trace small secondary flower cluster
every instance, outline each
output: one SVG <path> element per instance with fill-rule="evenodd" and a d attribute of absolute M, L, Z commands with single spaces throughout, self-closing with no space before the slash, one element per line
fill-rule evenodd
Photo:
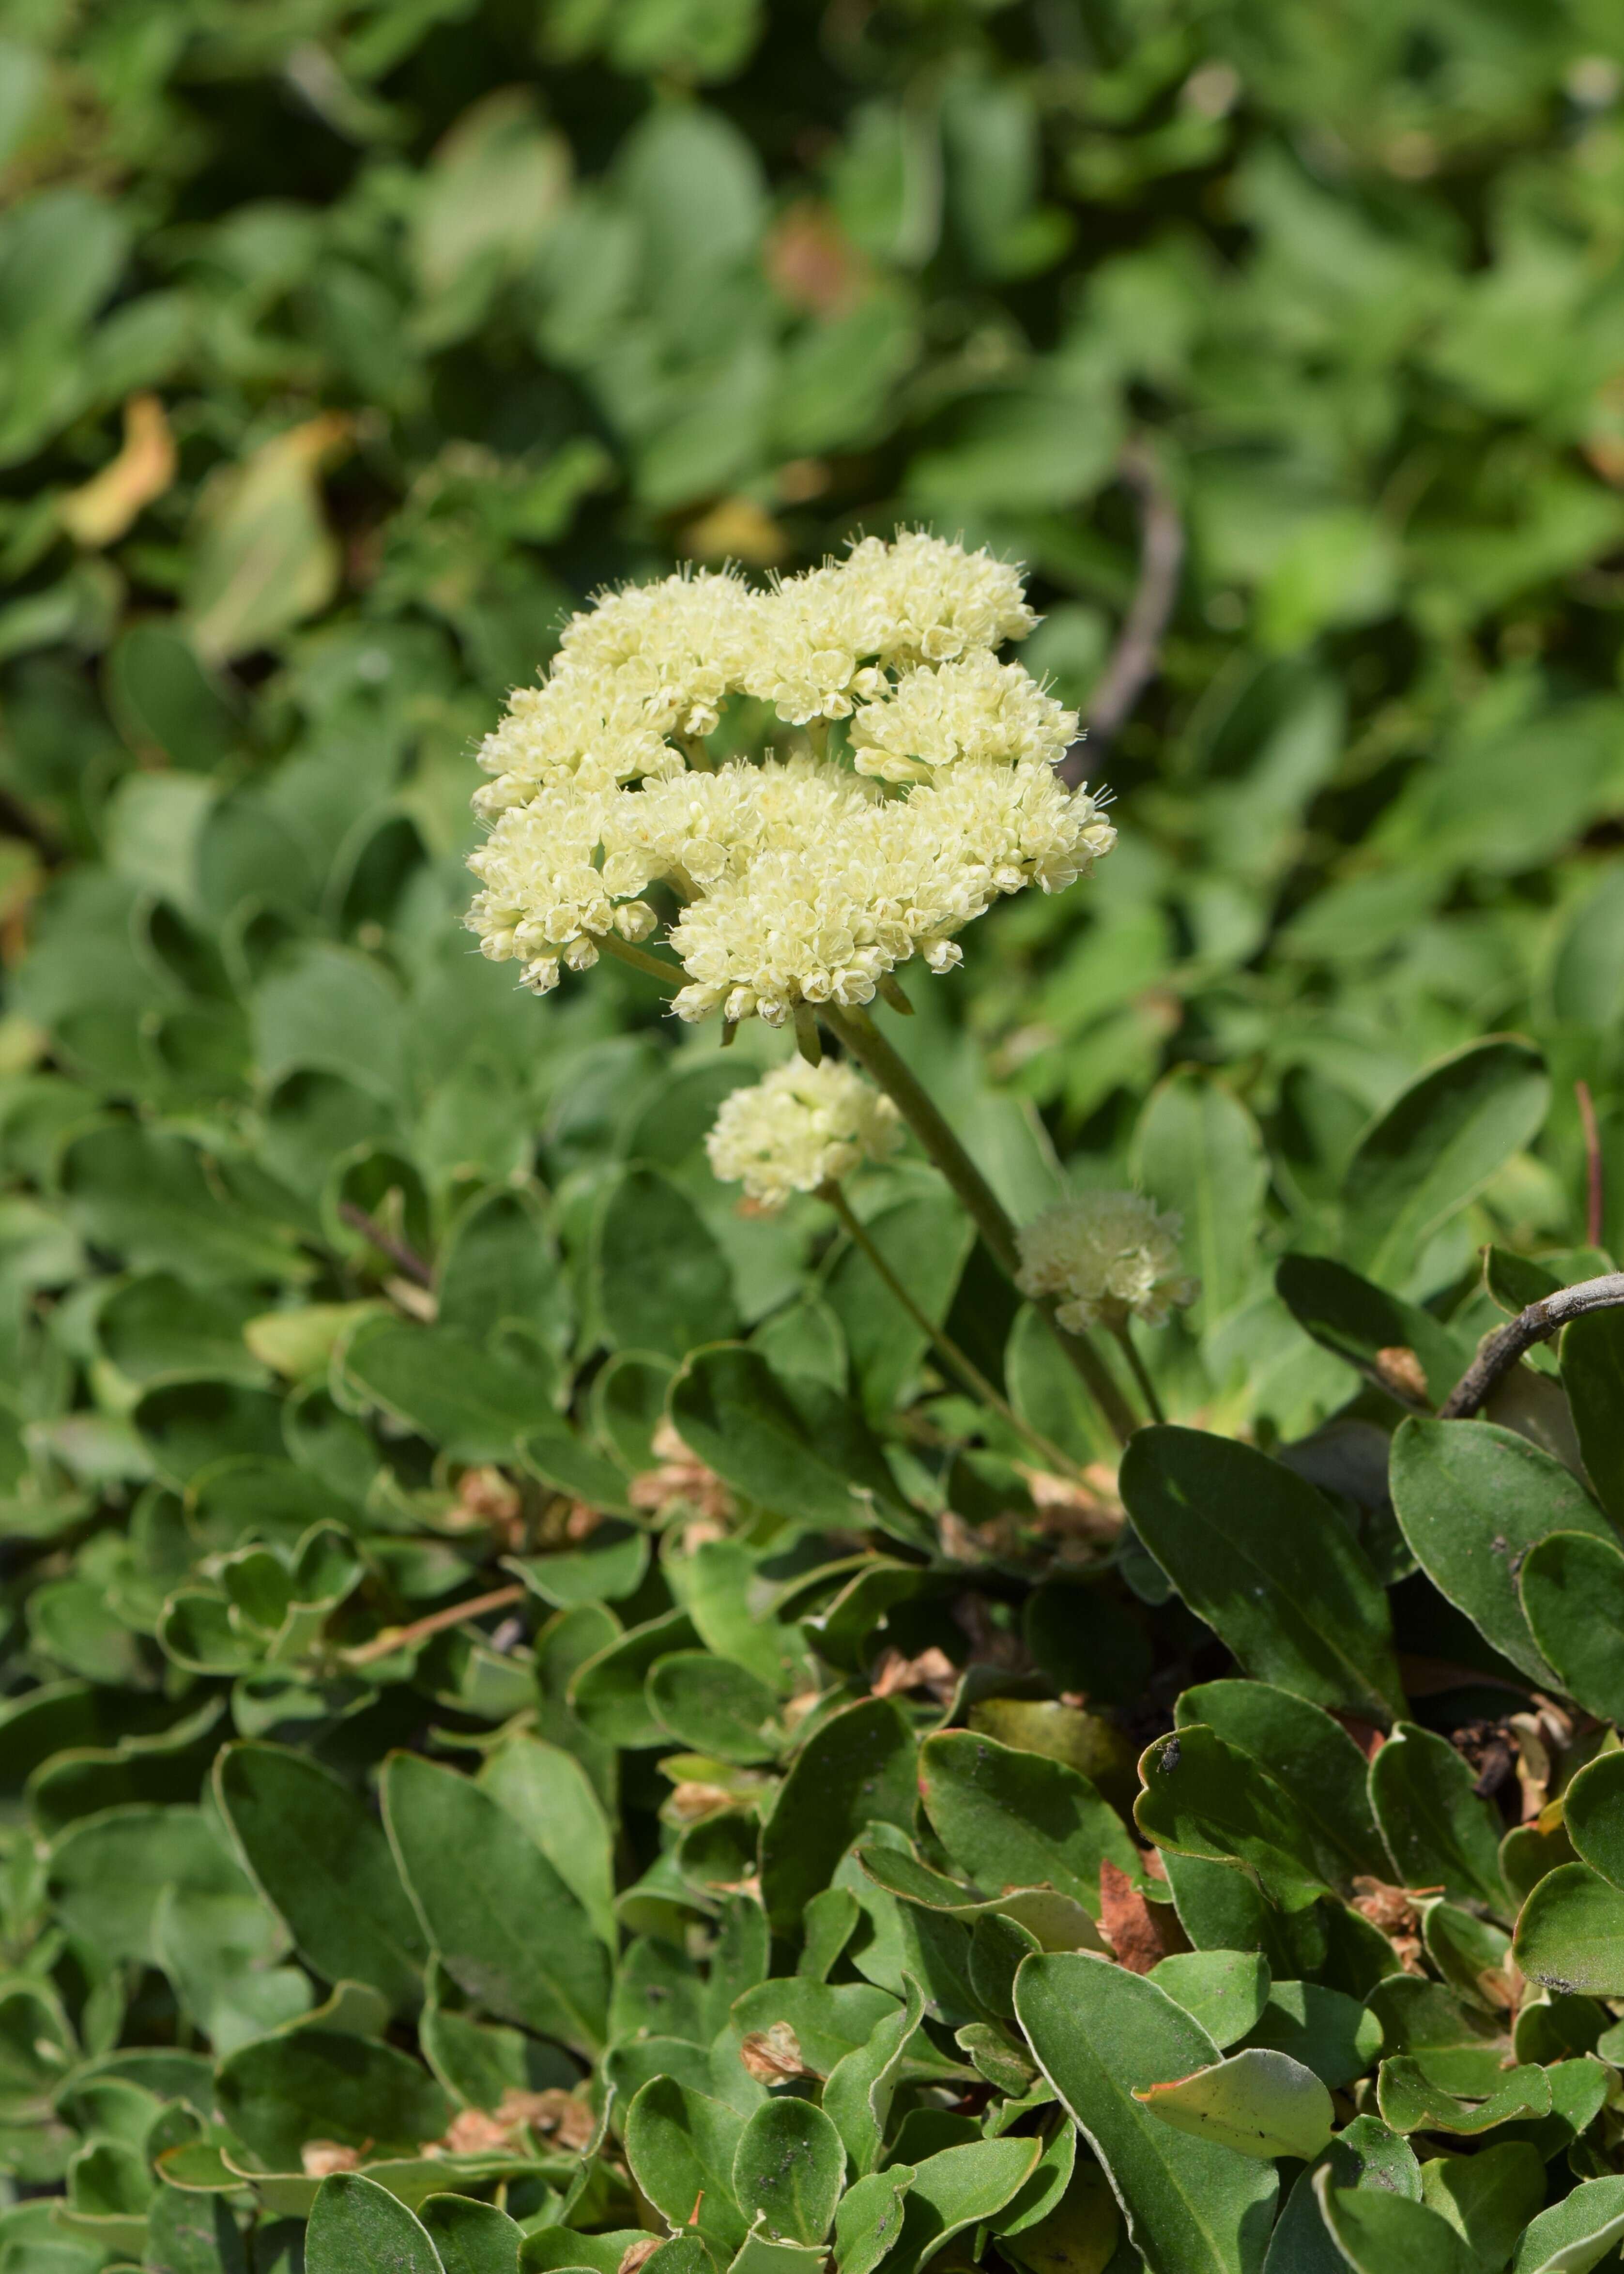
<path fill-rule="evenodd" d="M 1120 1329 L 1131 1314 L 1152 1327 L 1164 1323 L 1170 1308 L 1188 1306 L 1199 1293 L 1199 1282 L 1182 1271 L 1178 1245 L 1182 1222 L 1176 1213 L 1160 1211 L 1144 1196 L 1132 1192 L 1097 1192 L 1061 1201 L 1020 1230 L 1018 1287 L 1029 1299 L 1059 1296 L 1055 1319 L 1066 1329 L 1081 1334 L 1097 1323 Z"/>
<path fill-rule="evenodd" d="M 784 1021 L 800 1003 L 865 1004 L 885 976 L 917 953 L 939 972 L 962 960 L 954 936 L 998 897 L 1034 883 L 1052 892 L 1083 876 L 1115 840 L 1096 798 L 1060 783 L 1053 765 L 1077 733 L 1077 718 L 993 650 L 1035 624 L 1015 568 L 920 531 L 858 543 L 846 558 L 756 592 L 733 573 L 683 574 L 606 597 L 572 619 L 546 681 L 517 693 L 480 757 L 491 779 L 473 802 L 493 830 L 469 863 L 482 884 L 467 918 L 488 958 L 519 960 L 523 983 L 540 993 L 594 962 L 605 935 L 646 938 L 656 920 L 641 893 L 665 879 L 685 903 L 670 937 L 689 979 L 673 1005 L 681 1017 Z M 812 753 L 711 767 L 704 744 L 730 695 L 769 704 L 781 720 L 827 735 L 829 721 L 846 721 L 847 764 Z"/>
<path fill-rule="evenodd" d="M 873 1088 L 850 1065 L 826 1058 L 816 1067 L 793 1057 L 754 1085 L 736 1090 L 723 1102 L 706 1144 L 712 1169 L 721 1181 L 743 1182 L 746 1198 L 767 1212 L 778 1210 L 793 1193 L 809 1193 L 846 1176 L 865 1161 L 882 1162 L 895 1151 L 903 1139 L 900 1113 L 890 1099 Z"/>

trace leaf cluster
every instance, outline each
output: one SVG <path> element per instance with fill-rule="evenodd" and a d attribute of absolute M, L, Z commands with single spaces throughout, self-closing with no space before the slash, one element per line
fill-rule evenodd
<path fill-rule="evenodd" d="M 1618 26 L 1607 10 L 1024 5 L 767 10 L 746 0 L 389 0 L 224 9 L 196 0 L 10 9 L 0 46 L 0 2274 L 915 2274 L 930 2262 L 1018 2274 L 1582 2274 L 1624 2235 L 1623 1338 L 1604 1313 L 1509 1374 L 1484 1419 L 1436 1418 L 1484 1330 L 1620 1248 L 1620 890 Z M 898 1036 L 1013 1215 L 1129 1175 L 1182 1216 L 1201 1303 L 1139 1352 L 1168 1413 L 1116 1466 L 1093 1408 L 919 1159 L 874 1172 L 852 1195 L 886 1263 L 1064 1462 L 1057 1475 L 955 1380 L 867 1259 L 812 1202 L 747 1222 L 705 1171 L 704 1131 L 759 1059 L 674 1039 L 638 975 L 608 967 L 539 1009 L 459 935 L 472 743 L 594 586 L 686 560 L 800 566 L 861 528 L 923 518 L 1030 561 L 1047 619 L 1026 652 L 1074 703 L 1096 696 L 1138 573 L 1126 439 L 1147 437 L 1188 543 L 1158 682 L 1109 753 L 1125 834 L 1095 885 L 1005 912 Z M 1599 1220 L 1586 1216 L 1579 1077 L 1598 1109 Z"/>

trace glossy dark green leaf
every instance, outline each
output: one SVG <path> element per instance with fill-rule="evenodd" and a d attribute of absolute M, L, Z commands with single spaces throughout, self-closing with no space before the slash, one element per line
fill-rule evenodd
<path fill-rule="evenodd" d="M 696 1628 L 685 1610 L 674 1609 L 619 1635 L 577 1667 L 569 1683 L 568 1701 L 570 1713 L 593 1736 L 611 1746 L 631 1748 L 658 1745 L 668 1741 L 668 1734 L 655 1717 L 647 1698 L 646 1685 L 651 1668 L 664 1656 L 693 1649 L 700 1640 Z"/>
<path fill-rule="evenodd" d="M 1442 1886 L 1454 1901 L 1480 1901 L 1499 1911 L 1507 1904 L 1497 1858 L 1501 1824 L 1492 1806 L 1476 1794 L 1474 1772 L 1444 1737 L 1412 1724 L 1401 1724 L 1373 1759 L 1369 1775 L 1371 1803 L 1400 1883 L 1410 1887 Z"/>
<path fill-rule="evenodd" d="M 1624 1312 L 1615 1308 L 1598 1311 L 1573 1321 L 1562 1334 L 1560 1348 L 1561 1373 L 1587 1472 L 1604 1506 L 1614 1518 L 1624 1522 Z"/>
<path fill-rule="evenodd" d="M 762 1900 L 775 1932 L 795 1935 L 805 1901 L 828 1884 L 841 1856 L 864 1826 L 877 1821 L 911 1826 L 916 1796 L 917 1748 L 907 1718 L 893 1701 L 873 1698 L 843 1710 L 820 1724 L 797 1754 L 762 1831 L 760 1850 Z"/>
<path fill-rule="evenodd" d="M 605 1946 L 614 1950 L 618 1939 L 614 1915 L 614 1830 L 585 1766 L 573 1753 L 520 1730 L 487 1754 L 476 1781 L 524 1828 L 581 1905 Z"/>
<path fill-rule="evenodd" d="M 1572 1777 L 1563 1794 L 1563 1826 L 1579 1859 L 1617 1886 L 1624 1887 L 1624 1753 L 1612 1751 L 1600 1754 Z"/>
<path fill-rule="evenodd" d="M 1350 2189 L 1336 2186 L 1328 2169 L 1317 2173 L 1314 2183 L 1325 2222 L 1347 2263 L 1358 2274 L 1473 2274 L 1473 2262 L 1465 2244 L 1446 2220 L 1424 2205 L 1374 2189 Z"/>
<path fill-rule="evenodd" d="M 548 1381 L 481 1348 L 477 1342 L 448 1328 L 413 1326 L 382 1320 L 362 1328 L 345 1346 L 345 1373 L 362 1394 L 457 1458 L 476 1462 L 510 1459 L 517 1440 L 525 1432 L 555 1423 Z"/>
<path fill-rule="evenodd" d="M 1253 2032 L 1265 2011 L 1270 1993 L 1270 1973 L 1266 1962 L 1258 1954 L 1235 1951 L 1192 1951 L 1167 1956 L 1151 1969 L 1150 1978 L 1205 2029 L 1221 2051 Z"/>
<path fill-rule="evenodd" d="M 323 2180 L 312 2208 L 304 2260 L 310 2274 L 446 2274 L 430 2237 L 417 2218 L 395 2196 L 359 2172 L 339 2172 Z"/>
<path fill-rule="evenodd" d="M 523 2230 L 497 2206 L 455 2194 L 432 2195 L 419 2208 L 419 2220 L 431 2240 L 446 2274 L 517 2274 Z"/>
<path fill-rule="evenodd" d="M 561 1351 L 569 1337 L 571 1307 L 563 1269 L 534 1201 L 524 1191 L 500 1190 L 482 1195 L 452 1226 L 437 1261 L 437 1322 L 486 1344 L 504 1321 L 517 1321 L 535 1335 L 543 1349 Z"/>
<path fill-rule="evenodd" d="M 1190 1429 L 1161 1426 L 1137 1432 L 1123 1458 L 1120 1487 L 1138 1534 L 1192 1610 L 1209 1623 L 1253 1675 L 1321 1704 L 1367 1713 L 1385 1722 L 1402 1708 L 1386 1598 L 1359 1547 L 1321 1496 L 1290 1471 L 1247 1445 Z"/>
<path fill-rule="evenodd" d="M 645 2085 L 633 2102 L 626 2118 L 626 2156 L 641 2190 L 675 2228 L 692 2225 L 714 2248 L 730 2254 L 744 2238 L 752 2216 L 742 2210 L 732 2191 L 735 2164 L 745 2124 L 735 2108 L 662 2076 Z"/>
<path fill-rule="evenodd" d="M 452 2105 L 438 2084 L 409 2055 L 375 2039 L 324 2029 L 306 2028 L 246 2045 L 221 2065 L 217 2083 L 218 2107 L 233 2133 L 272 2171 L 298 2172 L 304 2142 L 320 2138 L 381 2156 L 414 2154 L 422 2142 L 440 2137 L 451 2121 Z"/>
<path fill-rule="evenodd" d="M 60 1176 L 72 1218 L 87 1239 L 122 1256 L 131 1268 L 170 1271 L 199 1287 L 247 1281 L 293 1282 L 309 1274 L 287 1229 L 257 1220 L 245 1209 L 229 1205 L 208 1175 L 199 1148 L 185 1137 L 121 1122 L 92 1131 L 72 1141 L 63 1159 Z"/>
<path fill-rule="evenodd" d="M 724 1344 L 694 1352 L 671 1388 L 671 1418 L 684 1443 L 739 1493 L 776 1512 L 839 1528 L 888 1518 L 910 1538 L 918 1527 L 899 1494 L 877 1441 L 855 1407 L 806 1377 L 778 1377 L 759 1352 Z"/>
<path fill-rule="evenodd" d="M 1511 2068 L 1498 2076 L 1487 2096 L 1469 2098 L 1452 2091 L 1439 2081 L 1426 2055 L 1398 2055 L 1383 2062 L 1379 2074 L 1379 2104 L 1384 2121 L 1402 2133 L 1435 2132 L 1471 2136 L 1522 2116 L 1540 2117 L 1551 2112 L 1551 2088 L 1546 2070 L 1535 2066 Z"/>
<path fill-rule="evenodd" d="M 607 1957 L 581 1905 L 547 1859 L 510 1816 L 470 1779 L 416 1756 L 397 1752 L 387 1764 L 382 1786 L 385 1820 L 397 1864 L 428 1938 L 453 1979 L 490 2012 L 585 2050 L 601 2044 L 608 1989 Z M 471 1871 L 466 1859 L 478 1855 L 481 1868 Z"/>
<path fill-rule="evenodd" d="M 219 1702 L 215 1700 L 158 1735 L 122 1738 L 113 1748 L 65 1751 L 45 1761 L 27 1780 L 27 1804 L 37 1826 L 49 1837 L 78 1819 L 124 1804 L 186 1802 L 197 1795 L 222 1736 Z"/>
<path fill-rule="evenodd" d="M 1264 1893 L 1289 1911 L 1315 1902 L 1326 1889 L 1299 1820 L 1284 1794 L 1253 1759 L 1199 1723 L 1178 1729 L 1149 1749 L 1141 1767 L 1145 1786 L 1134 1807 L 1138 1829 L 1159 1846 L 1238 1866 L 1254 1878 Z"/>
<path fill-rule="evenodd" d="M 1316 1342 L 1345 1359 L 1377 1388 L 1404 1404 L 1429 1410 L 1441 1404 L 1470 1360 L 1474 1352 L 1428 1311 L 1395 1296 L 1330 1258 L 1291 1255 L 1283 1259 L 1276 1271 L 1276 1290 L 1297 1321 Z M 1419 1371 L 1419 1382 L 1412 1382 L 1410 1359 Z"/>
<path fill-rule="evenodd" d="M 205 773 L 242 742 L 243 724 L 215 679 L 206 673 L 192 644 L 168 622 L 148 620 L 134 623 L 124 633 L 108 657 L 107 686 L 110 702 L 121 732 L 136 752 L 149 758 L 158 754 L 180 768 Z"/>
<path fill-rule="evenodd" d="M 1011 2137 L 971 2141 L 915 2160 L 913 2180 L 903 2202 L 902 2228 L 892 2263 L 899 2274 L 915 2274 L 961 2233 L 999 2214 L 1016 2198 L 1032 2175 L 1042 2149 L 1038 2139 Z"/>
<path fill-rule="evenodd" d="M 234 1290 L 192 1286 L 173 1272 L 155 1272 L 128 1281 L 100 1307 L 96 1334 L 104 1354 L 131 1380 L 142 1382 L 170 1374 L 194 1377 L 212 1374 L 262 1383 L 265 1374 L 244 1343 L 243 1329 L 253 1309 Z"/>
<path fill-rule="evenodd" d="M 841 2135 L 827 2113 L 806 2102 L 783 2097 L 768 2100 L 748 2120 L 738 2140 L 732 2172 L 732 2192 L 742 2214 L 752 2226 L 760 2220 L 772 2239 L 809 2244 L 820 2244 L 831 2227 L 844 2186 L 846 2151 Z"/>
<path fill-rule="evenodd" d="M 1582 1532 L 1611 1542 L 1612 1531 L 1568 1470 L 1514 1433 L 1485 1422 L 1444 1422 L 1411 1419 L 1401 1425 L 1394 1440 L 1390 1478 L 1394 1508 L 1410 1548 L 1439 1590 L 1473 1621 L 1493 1647 L 1533 1681 L 1550 1688 L 1556 1677 L 1533 1641 L 1516 1587 L 1522 1561 L 1538 1540 L 1555 1532 Z"/>
<path fill-rule="evenodd" d="M 600 1524 L 582 1546 L 540 1555 L 505 1558 L 506 1567 L 517 1572 L 542 1600 L 555 1608 L 566 1608 L 585 1601 L 620 1601 L 636 1593 L 647 1568 L 650 1552 L 649 1533 L 637 1526 L 611 1520 Z M 527 1448 L 535 1447 L 539 1442 L 533 1434 L 525 1440 Z"/>
<path fill-rule="evenodd" d="M 281 1746 L 237 1743 L 222 1752 L 215 1768 L 215 1788 L 222 1812 L 250 1874 L 288 1925 L 296 1945 L 310 1964 L 329 1981 L 352 1979 L 373 1984 L 398 2011 L 412 2011 L 420 2000 L 427 1945 L 379 1821 L 353 1793 L 318 1763 Z"/>
<path fill-rule="evenodd" d="M 1344 2274 L 1348 2263 L 1327 2226 L 1315 2183 L 1320 2171 L 1328 2172 L 1330 2183 L 1338 2188 L 1377 2190 L 1417 2202 L 1422 2199 L 1422 2180 L 1415 2152 L 1406 2139 L 1392 2131 L 1372 2114 L 1356 2117 L 1335 2136 L 1318 2162 L 1299 2173 L 1273 2232 L 1264 2263 L 1264 2274 Z"/>
<path fill-rule="evenodd" d="M 1423 2165 L 1423 2202 L 1450 2222 L 1467 2246 L 1476 2274 L 1500 2274 L 1524 2230 L 1544 2206 L 1546 2189 L 1545 2165 L 1535 2149 L 1527 2142 L 1509 2141 L 1485 2148 L 1469 2158 L 1438 2158 Z"/>
<path fill-rule="evenodd" d="M 821 1294 L 842 1329 L 851 1364 L 853 1381 L 866 1412 L 878 1422 L 889 1414 L 930 1346 L 926 1334 L 897 1300 L 863 1250 L 850 1243 L 835 1257 L 822 1283 Z M 879 1211 L 866 1224 L 867 1234 L 925 1316 L 940 1324 L 946 1318 L 974 1232 L 962 1209 L 945 1193 L 907 1198 Z"/>
<path fill-rule="evenodd" d="M 1586 1531 L 1558 1530 L 1536 1541 L 1524 1557 L 1516 1580 L 1522 1608 L 1537 1647 L 1555 1670 L 1555 1683 L 1590 1711 L 1610 1718 L 1624 1710 L 1624 1679 L 1620 1675 L 1620 1654 L 1624 1650 L 1624 1555 L 1613 1541 Z"/>
<path fill-rule="evenodd" d="M 1624 1892 L 1582 1862 L 1559 1867 L 1541 1879 L 1530 1894 L 1518 1918 L 1512 1954 L 1523 1974 L 1559 1992 L 1576 1992 L 1600 1997 L 1624 1996 Z"/>
<path fill-rule="evenodd" d="M 1031 2270 L 1031 2274 L 1094 2274 L 1110 2263 L 1122 2234 L 1121 2215 L 1102 2167 L 1092 2162 L 1074 2157 L 1064 2192 L 1034 2220 L 1017 2220 L 1013 2211 L 1001 2215 L 997 2224 L 1000 2254 Z M 1057 2141 L 1075 2129 L 1068 2124 L 1056 2137 Z M 1041 2167 L 1023 2194 L 1041 2177 Z"/>
<path fill-rule="evenodd" d="M 1382 2050 L 1382 2031 L 1376 2016 L 1356 1999 L 1318 1984 L 1301 1981 L 1273 1982 L 1258 2020 L 1250 2031 L 1250 2042 L 1283 2051 L 1310 2068 L 1334 2090 L 1348 2086 L 1370 2068 Z"/>
<path fill-rule="evenodd" d="M 1375 1280 L 1405 1287 L 1432 1236 L 1479 1193 L 1499 1168 L 1535 1134 L 1545 1118 L 1551 1088 L 1539 1052 L 1516 1038 L 1493 1037 L 1445 1058 L 1409 1087 L 1363 1135 L 1343 1179 L 1342 1197 L 1348 1260 Z"/>
<path fill-rule="evenodd" d="M 632 1512 L 628 1496 L 629 1477 L 561 1417 L 553 1413 L 544 1422 L 525 1428 L 517 1441 L 517 1457 L 525 1468 L 554 1489 L 599 1510 L 627 1517 Z M 561 1579 L 573 1570 L 577 1586 L 584 1575 L 590 1585 L 593 1566 L 575 1564 L 572 1551 L 560 1549 Z M 580 1593 L 577 1600 L 603 1600 Z"/>
<path fill-rule="evenodd" d="M 695 1751 L 743 1765 L 769 1761 L 777 1755 L 776 1714 L 780 1701 L 773 1691 L 744 1666 L 699 1652 L 677 1652 L 657 1660 L 650 1670 L 646 1694 L 654 1717 L 674 1738 Z"/>
<path fill-rule="evenodd" d="M 1511 2274 L 1590 2274 L 1624 2234 L 1624 2179 L 1604 2178 L 1584 2181 L 1559 2202 L 1530 2220 L 1511 2259 Z"/>
<path fill-rule="evenodd" d="M 956 1729 L 928 1739 L 920 1752 L 920 1788 L 931 1825 L 956 1863 L 986 1893 L 1047 1883 L 1099 1916 L 1100 1864 L 1107 1859 L 1132 1877 L 1138 1873 L 1138 1856 L 1119 1817 L 1082 1773 L 1059 1762 Z"/>
<path fill-rule="evenodd" d="M 1150 1982 L 1086 1954 L 1029 1957 L 1016 1981 L 1016 2012 L 1034 2053 L 1105 2167 L 1127 2214 L 1130 2236 L 1151 2261 L 1188 2274 L 1253 2274 L 1261 2265 L 1279 2184 L 1267 2166 L 1163 2125 L 1135 2102 L 1132 2092 L 1212 2064 L 1218 2049 L 1199 2025 Z"/>
<path fill-rule="evenodd" d="M 1202 1683 L 1183 1691 L 1175 1709 L 1178 1726 L 1202 1721 L 1229 1744 L 1251 1756 L 1288 1796 L 1329 1874 L 1341 1882 L 1360 1872 L 1380 1878 L 1387 1864 L 1368 1796 L 1368 1762 L 1346 1729 L 1327 1713 L 1290 1691 L 1264 1682 L 1224 1680 Z"/>

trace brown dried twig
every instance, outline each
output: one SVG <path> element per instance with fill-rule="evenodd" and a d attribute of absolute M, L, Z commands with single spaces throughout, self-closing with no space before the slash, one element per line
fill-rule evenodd
<path fill-rule="evenodd" d="M 432 1288 L 434 1282 L 433 1268 L 407 1244 L 395 1237 L 358 1204 L 346 1201 L 339 1202 L 338 1214 L 341 1219 L 392 1261 L 405 1278 L 424 1288 Z"/>
<path fill-rule="evenodd" d="M 1554 1337 L 1567 1322 L 1593 1312 L 1624 1305 L 1624 1272 L 1601 1276 L 1559 1291 L 1530 1306 L 1484 1339 L 1471 1364 L 1438 1412 L 1441 1419 L 1468 1419 L 1482 1406 L 1496 1385 L 1529 1349 Z"/>
<path fill-rule="evenodd" d="M 1073 790 L 1109 748 L 1157 669 L 1160 649 L 1175 602 L 1184 552 L 1184 531 L 1178 508 L 1155 455 L 1143 438 L 1134 437 L 1125 445 L 1118 466 L 1118 477 L 1138 498 L 1141 518 L 1141 548 L 1137 584 L 1115 646 L 1085 712 L 1085 734 L 1072 743 L 1056 765 L 1056 773 Z"/>
<path fill-rule="evenodd" d="M 342 1653 L 344 1663 L 351 1668 L 373 1662 L 497 1608 L 504 1608 L 523 1599 L 528 1591 L 522 1583 L 517 1583 L 429 1615 L 406 1626 L 386 1628 L 368 1641 Z"/>

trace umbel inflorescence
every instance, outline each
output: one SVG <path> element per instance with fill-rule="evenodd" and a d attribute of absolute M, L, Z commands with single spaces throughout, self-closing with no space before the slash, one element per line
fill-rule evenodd
<path fill-rule="evenodd" d="M 680 1017 L 783 1021 L 802 1004 L 860 1005 L 915 954 L 940 973 L 961 960 L 955 936 L 999 896 L 1033 884 L 1053 892 L 1083 876 L 1115 840 L 1097 798 L 1060 782 L 1053 765 L 1077 733 L 1076 717 L 995 650 L 1034 627 L 1017 570 L 981 553 L 917 531 L 857 544 L 847 558 L 755 591 L 733 572 L 685 574 L 606 596 L 571 620 L 546 681 L 517 693 L 480 757 L 491 779 L 473 801 L 493 828 L 469 863 L 482 884 L 467 918 L 488 958 L 519 961 L 523 983 L 544 993 L 567 968 L 588 968 L 606 936 L 645 939 L 657 920 L 641 894 L 663 880 L 684 903 L 669 937 L 689 982 L 674 998 Z M 706 744 L 729 697 L 753 697 L 807 739 L 789 755 L 712 764 Z"/>
<path fill-rule="evenodd" d="M 1183 1270 L 1178 1248 L 1182 1221 L 1175 1213 L 1159 1211 L 1151 1200 L 1133 1192 L 1091 1192 L 1058 1202 L 1020 1230 L 1017 1287 L 1030 1298 L 1059 1297 L 1056 1316 L 1061 1326 L 1079 1334 L 1098 1324 L 1121 1329 L 1130 1315 L 1152 1327 L 1163 1323 L 1172 1307 L 1186 1307 L 1199 1293 L 1199 1283 Z"/>
<path fill-rule="evenodd" d="M 720 1180 L 742 1183 L 747 1199 L 767 1212 L 780 1209 L 793 1192 L 811 1193 L 839 1181 L 864 1163 L 888 1159 L 903 1142 L 903 1120 L 895 1104 L 849 1065 L 825 1059 L 816 1067 L 793 1057 L 755 1084 L 735 1090 L 724 1100 L 706 1144 L 712 1168 Z"/>

